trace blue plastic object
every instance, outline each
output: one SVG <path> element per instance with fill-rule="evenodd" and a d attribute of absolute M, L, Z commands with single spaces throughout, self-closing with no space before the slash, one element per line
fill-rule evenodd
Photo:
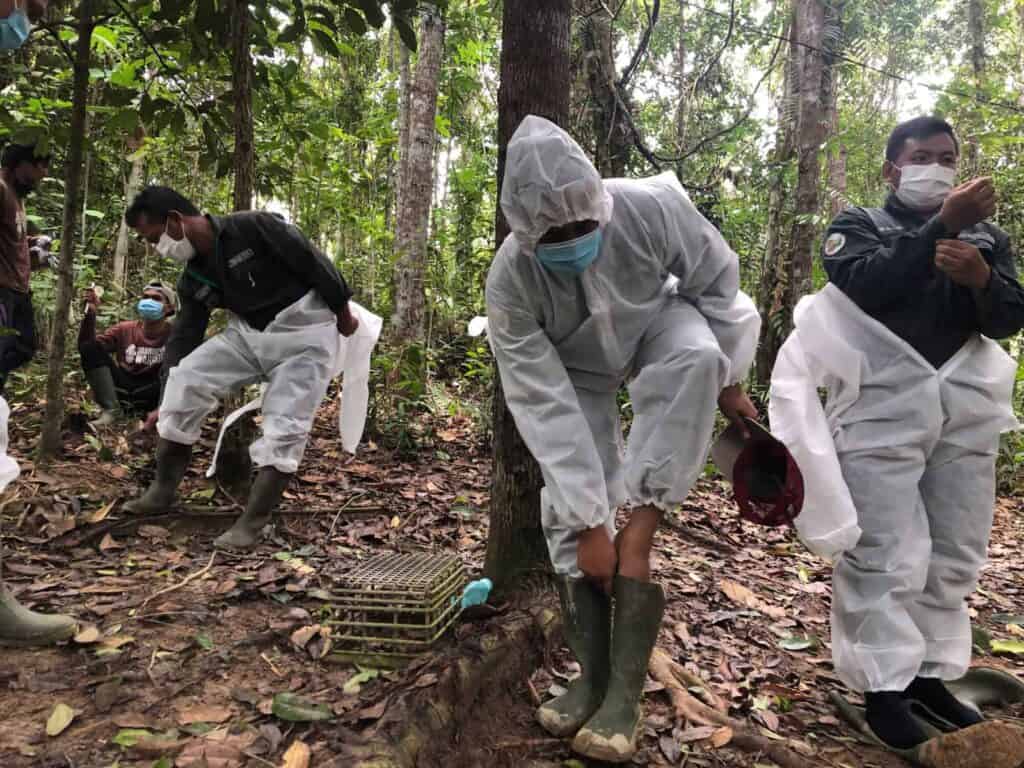
<path fill-rule="evenodd" d="M 492 581 L 486 577 L 469 583 L 465 588 L 462 595 L 461 608 L 465 609 L 469 607 L 485 603 L 493 586 Z"/>

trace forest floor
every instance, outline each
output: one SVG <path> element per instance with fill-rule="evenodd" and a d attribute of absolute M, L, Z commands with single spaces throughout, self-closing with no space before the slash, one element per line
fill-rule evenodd
<path fill-rule="evenodd" d="M 256 767 L 289 765 L 284 753 L 298 740 L 310 749 L 312 768 L 356 765 L 355 745 L 382 741 L 403 715 L 396 703 L 403 691 L 430 692 L 461 647 L 523 610 L 556 600 L 542 590 L 488 619 L 462 623 L 441 644 L 435 656 L 400 672 L 368 671 L 320 660 L 328 644 L 316 624 L 333 577 L 367 556 L 388 550 L 457 554 L 471 576 L 479 573 L 485 551 L 490 457 L 468 418 L 438 418 L 413 461 L 369 445 L 352 461 L 340 453 L 333 405 L 323 407 L 297 482 L 289 490 L 274 538 L 247 556 L 213 555 L 212 540 L 239 511 L 229 496 L 202 476 L 213 440 L 204 441 L 183 489 L 187 514 L 133 523 L 119 512 L 119 505 L 151 477 L 151 441 L 127 439 L 115 430 L 99 436 L 68 430 L 65 459 L 40 470 L 30 461 L 42 413 L 38 404 L 15 404 L 11 424 L 12 450 L 23 470 L 2 503 L 5 577 L 22 602 L 41 610 L 71 612 L 84 626 L 77 642 L 42 650 L 5 650 L 0 657 L 0 764 L 7 768 Z M 862 745 L 837 717 L 827 693 L 840 689 L 828 656 L 829 567 L 804 551 L 790 531 L 756 528 L 740 521 L 722 483 L 706 479 L 661 534 L 654 569 L 670 600 L 658 645 L 729 703 L 731 715 L 772 738 L 788 738 L 813 766 L 902 766 L 895 757 Z M 486 721 L 433 752 L 448 754 L 442 761 L 423 758 L 419 766 L 588 766 L 574 761 L 566 741 L 549 738 L 532 720 L 536 700 L 557 691 L 573 669 L 566 650 L 560 648 L 534 671 L 491 695 L 500 698 L 499 717 L 485 705 Z M 1018 499 L 1001 499 L 989 562 L 972 603 L 982 647 L 991 639 L 1020 640 L 1023 608 L 1019 542 L 1024 534 L 1024 512 Z M 655 766 L 771 766 L 769 758 L 736 749 L 718 729 L 677 723 L 664 687 L 648 679 L 643 749 L 634 763 Z M 326 704 L 335 718 L 317 723 L 286 722 L 272 714 L 271 700 L 286 691 Z M 978 647 L 976 661 L 1024 674 L 1024 656 L 991 656 Z M 75 719 L 56 736 L 46 735 L 47 723 L 58 704 L 72 708 Z"/>

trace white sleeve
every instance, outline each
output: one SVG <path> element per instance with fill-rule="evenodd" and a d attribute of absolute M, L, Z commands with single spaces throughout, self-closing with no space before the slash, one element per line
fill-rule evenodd
<path fill-rule="evenodd" d="M 705 317 L 723 352 L 730 361 L 729 384 L 744 380 L 755 357 L 761 322 L 760 316 L 752 299 L 740 290 L 739 259 L 717 229 L 701 215 L 673 175 L 667 174 L 657 178 L 664 181 L 665 189 L 659 196 L 664 216 L 665 269 L 678 279 L 676 293 L 692 302 Z"/>
<path fill-rule="evenodd" d="M 773 434 L 786 445 L 800 469 L 803 477 L 805 496 L 802 511 L 794 522 L 800 537 L 812 552 L 832 561 L 846 550 L 855 546 L 861 534 L 853 501 L 842 474 L 830 428 L 818 392 L 822 370 L 818 365 L 813 373 L 800 339 L 799 331 L 795 331 L 781 347 L 772 374 L 769 395 L 769 422 Z"/>
<path fill-rule="evenodd" d="M 497 288 L 489 277 L 487 290 L 488 332 L 498 366 L 507 404 L 526 445 L 541 467 L 555 519 L 559 527 L 571 530 L 582 530 L 602 524 L 608 517 L 607 493 L 599 454 L 567 371 L 552 343 L 535 318 L 517 299 L 513 290 Z"/>

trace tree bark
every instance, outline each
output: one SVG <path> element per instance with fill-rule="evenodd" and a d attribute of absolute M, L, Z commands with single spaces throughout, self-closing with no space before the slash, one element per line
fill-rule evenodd
<path fill-rule="evenodd" d="M 52 337 L 48 362 L 47 399 L 39 450 L 40 461 L 52 460 L 60 453 L 64 410 L 64 370 L 67 332 L 71 301 L 74 293 L 74 247 L 86 133 L 86 113 L 90 65 L 91 39 L 94 27 L 94 0 L 81 0 L 78 10 L 77 39 L 73 69 L 70 133 L 66 169 L 60 260 L 58 270 L 56 301 L 52 326 Z"/>
<path fill-rule="evenodd" d="M 983 0 L 967 0 L 967 16 L 970 45 L 970 54 L 975 92 L 979 95 L 983 94 L 986 70 L 985 33 L 986 35 L 985 10 Z M 966 168 L 969 179 L 980 174 L 981 159 L 978 135 L 981 120 L 976 103 L 969 108 L 970 119 L 966 122 L 970 128 L 968 135 L 964 137 Z"/>
<path fill-rule="evenodd" d="M 425 286 L 428 234 L 434 187 L 435 148 L 437 143 L 436 116 L 444 32 L 444 23 L 435 7 L 428 7 L 423 13 L 420 26 L 418 59 L 412 81 L 408 110 L 408 141 L 400 208 L 397 215 L 397 259 L 395 265 L 395 297 L 391 327 L 395 340 L 420 343 L 424 341 L 426 299 Z"/>
<path fill-rule="evenodd" d="M 545 117 L 562 126 L 568 125 L 571 80 L 570 57 L 571 0 L 506 0 L 503 11 L 503 38 L 500 68 L 497 183 L 499 196 L 503 180 L 509 139 L 525 116 L 533 114 Z M 499 592 L 507 590 L 527 571 L 547 567 L 547 552 L 540 524 L 539 492 L 542 482 L 539 468 L 520 437 L 505 402 L 499 376 L 495 370 L 495 388 L 493 404 L 493 469 L 490 505 L 490 524 L 485 571 Z M 499 247 L 510 231 L 500 205 L 496 209 L 495 235 Z"/>
<path fill-rule="evenodd" d="M 234 152 L 233 159 L 234 181 L 233 206 L 235 211 L 251 210 L 255 181 L 255 161 L 252 101 L 252 60 L 249 47 L 251 21 L 247 0 L 229 0 L 231 23 L 231 60 L 234 114 Z"/>
<path fill-rule="evenodd" d="M 409 153 L 409 122 L 411 95 L 411 80 L 410 51 L 400 39 L 399 42 L 400 52 L 399 56 L 398 149 L 397 191 L 395 197 L 395 212 L 396 250 L 397 246 L 399 221 L 404 207 L 404 200 L 405 188 L 408 181 L 408 172 L 407 168 Z"/>
<path fill-rule="evenodd" d="M 114 257 L 114 273 L 113 278 L 114 284 L 123 296 L 126 289 L 127 263 L 132 241 L 127 223 L 122 215 L 120 222 Z M 137 155 L 132 161 L 130 172 L 125 184 L 125 208 L 130 205 L 132 201 L 141 189 L 144 175 L 144 158 Z M 145 135 L 144 130 L 140 127 L 134 136 L 128 140 L 127 146 L 134 154 L 141 148 Z"/>
<path fill-rule="evenodd" d="M 582 24 L 581 42 L 584 53 L 585 68 L 591 99 L 590 109 L 592 129 L 595 137 L 595 164 L 603 177 L 620 177 L 624 175 L 631 145 L 630 140 L 631 135 L 619 105 L 615 81 L 617 76 L 614 57 L 614 43 L 612 19 L 608 8 L 602 0 L 594 0 Z"/>

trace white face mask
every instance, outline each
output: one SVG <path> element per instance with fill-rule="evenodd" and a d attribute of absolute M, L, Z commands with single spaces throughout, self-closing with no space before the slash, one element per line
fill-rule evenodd
<path fill-rule="evenodd" d="M 939 208 L 952 189 L 956 174 L 955 169 L 934 163 L 929 165 L 907 165 L 901 168 L 899 185 L 895 192 L 897 198 L 907 207 L 917 211 L 928 212 Z"/>
<path fill-rule="evenodd" d="M 195 248 L 188 238 L 183 236 L 182 240 L 176 240 L 169 236 L 165 225 L 165 230 L 155 247 L 157 253 L 161 256 L 182 264 L 186 263 L 195 256 L 196 252 Z"/>

